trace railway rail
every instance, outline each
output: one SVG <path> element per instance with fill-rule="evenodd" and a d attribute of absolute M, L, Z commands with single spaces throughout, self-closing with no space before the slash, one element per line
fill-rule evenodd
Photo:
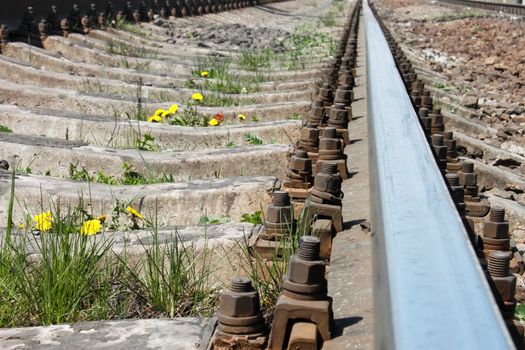
<path fill-rule="evenodd" d="M 239 244 L 249 230 L 249 252 L 258 265 L 261 258 L 272 267 L 286 265 L 276 287 L 280 290 L 267 325 L 263 316 L 261 279 L 237 277 L 222 291 L 216 319 L 207 319 L 186 334 L 184 330 L 168 340 L 176 344 L 201 343 L 201 348 L 300 349 L 374 348 L 383 349 L 509 349 L 522 346 L 523 328 L 514 318 L 516 280 L 511 273 L 521 263 L 510 253 L 508 227 L 501 208 L 492 208 L 478 196 L 475 170 L 471 162 L 458 160 L 454 136 L 444 128 L 442 112 L 432 105 L 432 97 L 375 11 L 374 5 L 365 0 L 348 2 L 336 34 L 335 47 L 329 55 L 322 51 L 301 59 L 302 67 L 288 70 L 268 64 L 250 71 L 237 60 L 232 65 L 239 82 L 265 78 L 235 91 L 222 92 L 219 96 L 234 104 L 201 106 L 215 85 L 195 85 L 219 79 L 217 66 L 208 72 L 200 63 L 205 59 L 239 59 L 245 54 L 237 45 L 187 45 L 180 55 L 171 54 L 181 47 L 172 40 L 178 24 L 189 27 L 193 22 L 215 28 L 220 24 L 255 21 L 267 9 L 273 16 L 265 25 L 284 25 L 281 17 L 310 20 L 313 14 L 295 14 L 297 1 L 268 9 L 269 1 L 187 1 L 159 6 L 157 2 L 79 1 L 80 7 L 70 12 L 71 1 L 40 3 L 30 10 L 26 1 L 9 5 L 0 17 L 1 39 L 0 72 L 4 72 L 0 124 L 13 133 L 0 135 L 0 158 L 20 161 L 39 153 L 16 174 L 15 193 L 19 196 L 14 208 L 4 204 L 0 212 L 8 227 L 24 217 L 15 211 L 34 213 L 60 199 L 74 203 L 79 192 L 89 192 L 89 208 L 107 208 L 112 198 L 140 207 L 142 213 L 163 216 L 166 229 L 184 224 L 185 239 L 202 241 L 208 227 L 218 227 L 211 237 L 223 235 Z M 162 124 L 163 119 L 121 117 L 115 108 L 154 111 L 156 106 L 189 98 L 190 102 L 176 106 L 197 118 L 197 110 L 210 116 L 205 123 L 191 127 Z M 348 240 L 343 250 L 373 242 L 373 272 L 364 277 L 374 285 L 363 298 L 347 295 L 357 287 L 352 275 L 360 262 L 334 246 Z M 197 225 L 212 209 L 238 220 L 263 206 L 263 223 L 239 227 Z M 146 172 L 171 175 L 159 184 L 95 183 L 103 178 L 117 179 L 123 165 L 128 180 Z M 0 346 L 18 346 L 17 341 L 33 344 L 35 329 L 0 329 Z M 365 168 L 369 168 L 370 202 L 364 204 L 353 199 L 358 184 L 348 187 Z M 370 318 L 372 313 L 375 323 L 363 326 L 369 334 L 362 344 L 355 343 L 349 320 Z M 11 178 L 2 177 L 0 197 L 7 204 L 13 194 Z M 354 304 L 374 301 L 373 312 L 357 314 L 347 303 L 352 297 Z M 357 164 L 356 143 L 368 141 L 367 164 Z M 349 207 L 370 206 L 370 217 L 348 217 Z M 354 230 L 368 219 L 373 238 Z M 318 15 L 327 5 L 309 2 L 309 11 Z M 351 132 L 356 123 L 369 126 L 362 136 Z M 56 345 L 67 348 L 65 333 L 53 337 Z M 138 27 L 126 32 L 114 24 L 123 21 Z M 477 234 L 472 220 L 484 220 L 484 231 Z M 331 277 L 346 270 L 342 287 Z M 16 238 L 36 232 L 28 230 L 14 233 Z M 133 226 L 137 226 L 138 216 L 129 212 Z M 56 3 L 55 18 L 46 12 Z M 126 51 L 115 52 L 117 45 L 125 45 Z M 166 27 L 149 24 L 160 19 Z M 301 122 L 287 116 L 302 114 Z M 82 334 L 73 332 L 72 338 L 82 340 Z M 195 341 L 193 333 L 208 335 Z M 119 343 L 116 347 L 129 348 L 131 343 Z M 248 112 L 257 117 L 246 123 Z M 45 201 L 43 192 L 55 197 Z M 361 243 L 351 243 L 357 234 Z M 135 242 L 143 242 L 139 232 Z"/>
<path fill-rule="evenodd" d="M 493 11 L 497 11 L 511 14 L 520 15 L 525 15 L 525 6 L 521 4 L 504 3 L 490 2 L 470 0 L 439 0 L 442 2 L 463 6 L 467 6 L 477 8 Z"/>

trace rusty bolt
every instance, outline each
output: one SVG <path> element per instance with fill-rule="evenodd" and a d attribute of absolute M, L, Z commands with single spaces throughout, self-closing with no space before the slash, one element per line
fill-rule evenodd
<path fill-rule="evenodd" d="M 461 205 L 462 203 L 464 207 L 464 188 L 459 183 L 459 177 L 457 174 L 453 173 L 447 173 L 445 176 L 448 183 L 449 184 L 452 197 L 456 205 Z"/>
<path fill-rule="evenodd" d="M 271 223 L 292 223 L 292 211 L 290 202 L 290 198 L 288 193 L 284 191 L 274 191 L 272 199 L 272 203 L 267 207 L 266 220 Z"/>
<path fill-rule="evenodd" d="M 320 245 L 320 241 L 318 237 L 310 236 L 302 236 L 300 240 L 299 247 L 296 254 L 290 258 L 289 271 L 283 282 L 282 286 L 286 294 L 299 299 L 305 298 L 322 299 L 326 296 L 327 286 L 325 275 L 325 264 L 323 260 L 319 258 Z"/>
<path fill-rule="evenodd" d="M 313 284 L 318 283 L 323 280 L 325 272 L 325 265 L 324 261 L 319 259 L 320 243 L 319 238 L 312 236 L 301 236 L 299 248 L 296 254 L 290 259 L 289 273 L 288 277 L 290 281 L 302 284 Z"/>
<path fill-rule="evenodd" d="M 340 194 L 342 180 L 340 176 L 337 171 L 337 164 L 323 162 L 320 165 L 317 173 L 314 180 L 314 188 L 322 192 L 330 193 L 336 195 Z"/>
<path fill-rule="evenodd" d="M 294 156 L 291 158 L 290 163 L 290 168 L 301 172 L 311 172 L 312 167 L 312 163 L 311 159 L 308 158 L 308 153 L 302 150 L 297 150 Z"/>
<path fill-rule="evenodd" d="M 509 273 L 509 265 L 511 258 L 511 252 L 493 251 L 488 255 L 488 270 L 494 284 L 503 301 L 512 301 L 514 298 L 516 287 L 516 277 Z"/>
<path fill-rule="evenodd" d="M 483 227 L 483 232 L 484 236 L 491 238 L 503 239 L 508 238 L 509 228 L 509 223 L 504 218 L 505 212 L 504 208 L 500 207 L 491 207 L 490 214 L 488 220 L 485 221 Z"/>
<path fill-rule="evenodd" d="M 503 277 L 508 275 L 509 271 L 509 266 L 511 258 L 510 252 L 506 251 L 493 251 L 489 254 L 488 261 L 488 270 L 491 276 L 496 277 Z"/>
<path fill-rule="evenodd" d="M 232 280 L 230 287 L 222 292 L 220 299 L 220 309 L 219 314 L 231 317 L 245 317 L 257 315 L 260 311 L 260 305 L 258 293 L 255 290 L 252 285 L 250 279 L 240 277 Z"/>
<path fill-rule="evenodd" d="M 476 186 L 477 186 L 477 175 L 474 171 L 474 164 L 471 162 L 463 162 L 461 171 L 457 174 L 460 176 L 460 184 L 467 187 Z"/>

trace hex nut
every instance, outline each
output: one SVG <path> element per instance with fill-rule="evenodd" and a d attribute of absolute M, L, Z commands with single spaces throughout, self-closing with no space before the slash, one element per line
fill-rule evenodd
<path fill-rule="evenodd" d="M 516 290 L 516 276 L 511 274 L 505 277 L 492 277 L 492 280 L 501 297 L 503 301 L 510 301 L 514 298 Z"/>
<path fill-rule="evenodd" d="M 256 315 L 260 309 L 259 297 L 257 291 L 238 293 L 227 289 L 221 294 L 220 301 L 220 313 L 227 316 L 236 317 L 244 317 Z"/>
<path fill-rule="evenodd" d="M 491 238 L 500 239 L 505 239 L 509 237 L 508 232 L 509 234 L 509 223 L 507 222 L 499 222 L 485 221 L 483 227 L 483 232 L 484 236 Z"/>
<path fill-rule="evenodd" d="M 460 180 L 460 184 L 461 184 L 464 186 L 476 186 L 477 182 L 477 174 L 475 173 L 459 173 Z"/>
<path fill-rule="evenodd" d="M 337 150 L 341 149 L 341 140 L 339 139 L 335 139 L 321 138 L 319 142 L 319 148 L 322 150 Z"/>
<path fill-rule="evenodd" d="M 295 255 L 290 258 L 289 273 L 288 277 L 290 281 L 301 284 L 318 284 L 324 279 L 325 275 L 325 264 L 323 260 L 308 261 L 301 259 Z"/>
<path fill-rule="evenodd" d="M 322 173 L 317 173 L 314 179 L 314 187 L 318 190 L 322 192 L 328 192 L 332 193 L 335 191 L 339 191 L 341 187 L 341 177 L 337 174 L 327 174 L 320 172 Z"/>
<path fill-rule="evenodd" d="M 272 205 L 268 205 L 265 219 L 270 222 L 277 223 L 292 223 L 292 210 L 291 206 L 281 207 L 274 206 Z"/>
<path fill-rule="evenodd" d="M 312 163 L 310 159 L 304 158 L 302 158 L 292 157 L 290 163 L 290 168 L 300 171 L 307 172 L 311 171 L 312 167 Z"/>

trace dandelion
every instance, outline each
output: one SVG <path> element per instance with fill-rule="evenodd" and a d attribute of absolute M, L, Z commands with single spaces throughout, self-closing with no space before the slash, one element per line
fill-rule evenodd
<path fill-rule="evenodd" d="M 132 216 L 132 217 L 137 218 L 143 220 L 144 218 L 141 214 L 132 207 L 130 206 L 128 206 L 126 210 L 126 212 Z"/>
<path fill-rule="evenodd" d="M 219 122 L 217 119 L 213 118 L 207 123 L 211 126 L 216 126 L 220 123 Z"/>
<path fill-rule="evenodd" d="M 238 117 L 239 120 L 242 121 L 246 120 L 246 116 L 243 114 L 239 114 Z"/>
<path fill-rule="evenodd" d="M 85 235 L 94 235 L 98 233 L 101 229 L 102 228 L 102 224 L 100 220 L 98 219 L 91 219 L 93 220 L 88 220 L 83 223 L 80 234 Z"/>
<path fill-rule="evenodd" d="M 160 116 L 158 117 L 162 116 L 162 114 L 166 111 L 163 109 L 157 109 L 154 113 L 153 115 L 156 116 Z"/>
<path fill-rule="evenodd" d="M 208 77 L 209 73 L 206 71 L 201 71 L 200 76 L 203 77 Z"/>
<path fill-rule="evenodd" d="M 217 121 L 221 122 L 224 121 L 224 114 L 222 112 L 218 112 L 218 114 L 217 112 L 214 118 L 218 120 Z"/>
<path fill-rule="evenodd" d="M 193 93 L 192 95 L 192 99 L 197 102 L 198 102 L 202 101 L 204 97 L 203 96 L 201 93 Z"/>
<path fill-rule="evenodd" d="M 163 121 L 161 120 L 163 120 L 161 116 L 155 115 L 153 115 L 148 118 L 148 122 L 155 123 L 159 123 Z"/>
<path fill-rule="evenodd" d="M 52 227 L 53 218 L 51 213 L 52 212 L 48 211 L 47 212 L 41 213 L 33 217 L 36 223 L 36 229 L 41 232 L 45 232 L 50 230 Z"/>
<path fill-rule="evenodd" d="M 174 105 L 171 105 L 169 109 L 168 108 L 168 112 L 171 114 L 175 114 L 178 111 L 179 107 L 177 104 L 172 104 Z"/>
<path fill-rule="evenodd" d="M 166 110 L 159 116 L 164 119 L 165 118 L 169 117 L 172 114 L 167 110 Z"/>

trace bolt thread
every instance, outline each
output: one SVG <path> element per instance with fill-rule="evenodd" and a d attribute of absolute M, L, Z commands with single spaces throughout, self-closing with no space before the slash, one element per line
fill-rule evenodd
<path fill-rule="evenodd" d="M 253 290 L 252 284 L 250 279 L 243 277 L 236 277 L 238 278 L 234 278 L 231 282 L 230 290 L 234 292 L 240 292 L 238 293 L 254 291 Z"/>
<path fill-rule="evenodd" d="M 462 173 L 473 173 L 474 171 L 474 164 L 471 162 L 463 162 L 462 165 Z"/>
<path fill-rule="evenodd" d="M 491 208 L 489 217 L 491 222 L 503 222 L 505 217 L 505 209 L 502 207 L 496 206 Z"/>
<path fill-rule="evenodd" d="M 488 261 L 488 270 L 491 276 L 496 277 L 506 277 L 509 273 L 509 266 L 511 257 L 509 252 L 499 251 L 493 251 L 489 254 Z"/>
<path fill-rule="evenodd" d="M 445 175 L 448 182 L 450 186 L 458 186 L 459 184 L 459 177 L 457 174 L 453 173 L 448 173 Z"/>
<path fill-rule="evenodd" d="M 337 136 L 337 132 L 336 128 L 330 127 L 326 127 L 328 128 L 325 128 L 323 136 L 325 138 L 335 139 Z"/>
<path fill-rule="evenodd" d="M 314 236 L 309 235 L 307 236 L 301 236 L 299 244 L 299 248 L 297 252 L 298 257 L 304 260 L 309 261 L 314 261 L 319 258 L 320 244 L 320 239 Z"/>
<path fill-rule="evenodd" d="M 308 158 L 308 155 L 306 151 L 302 150 L 296 150 L 295 157 L 298 158 Z"/>
<path fill-rule="evenodd" d="M 272 203 L 274 206 L 279 207 L 285 207 L 290 205 L 290 200 L 289 195 L 287 192 L 283 191 L 275 191 L 273 194 Z"/>
<path fill-rule="evenodd" d="M 337 166 L 336 164 L 323 162 L 323 163 L 320 164 L 319 173 L 332 174 L 336 174 L 337 172 Z"/>
<path fill-rule="evenodd" d="M 453 140 L 453 132 L 451 131 L 447 131 L 443 133 L 443 136 L 444 140 Z"/>
<path fill-rule="evenodd" d="M 436 146 L 442 146 L 443 144 L 443 135 L 439 134 L 433 134 L 431 138 L 432 138 L 432 144 Z"/>

